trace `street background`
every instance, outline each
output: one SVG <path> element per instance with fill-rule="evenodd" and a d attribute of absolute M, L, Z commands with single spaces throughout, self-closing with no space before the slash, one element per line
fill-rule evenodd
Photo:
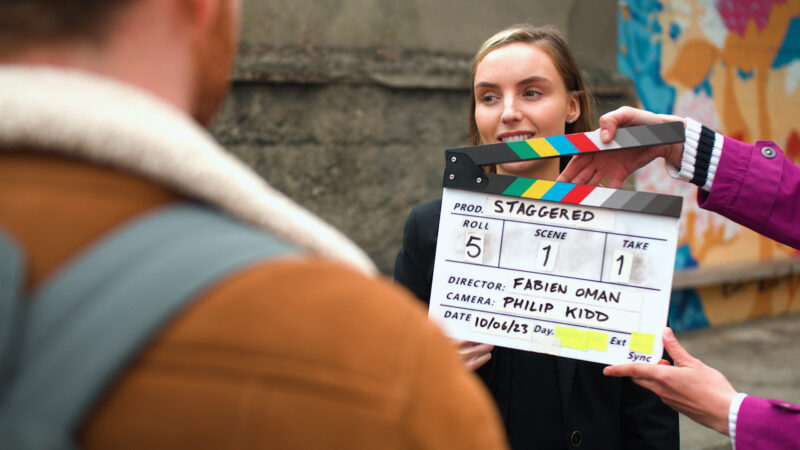
<path fill-rule="evenodd" d="M 713 128 L 744 140 L 774 139 L 795 162 L 800 162 L 800 134 L 796 120 L 800 107 L 800 0 L 717 2 L 713 0 L 495 0 L 491 2 L 475 0 L 244 0 L 242 41 L 231 93 L 211 130 L 219 140 L 277 188 L 340 229 L 366 250 L 384 274 L 391 274 L 410 207 L 441 195 L 444 149 L 467 145 L 470 59 L 480 44 L 496 31 L 518 22 L 556 26 L 567 38 L 602 113 L 623 105 L 641 105 L 654 111 L 690 115 Z M 678 286 L 671 301 L 670 322 L 689 351 L 728 376 L 736 389 L 756 395 L 800 402 L 800 275 L 796 252 L 697 208 L 692 186 L 671 181 L 660 166 L 653 166 L 628 185 L 637 189 L 685 195 L 681 245 L 678 250 Z M 728 439 L 681 418 L 683 449 L 729 448 Z"/>
<path fill-rule="evenodd" d="M 795 314 L 781 317 L 756 319 L 747 322 L 681 333 L 676 336 L 682 345 L 694 356 L 725 374 L 736 390 L 760 397 L 781 399 L 800 405 L 800 316 Z M 730 449 L 728 438 L 698 425 L 681 415 L 681 449 Z"/>

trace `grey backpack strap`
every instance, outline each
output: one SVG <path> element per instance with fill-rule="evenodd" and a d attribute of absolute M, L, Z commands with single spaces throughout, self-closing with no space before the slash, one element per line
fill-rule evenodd
<path fill-rule="evenodd" d="M 5 386 L 13 375 L 19 348 L 19 334 L 22 328 L 23 316 L 23 304 L 21 299 L 22 285 L 24 281 L 24 273 L 25 261 L 22 253 L 13 239 L 0 228 L 0 386 Z"/>
<path fill-rule="evenodd" d="M 187 205 L 166 209 L 139 220 L 95 245 L 57 275 L 31 298 L 19 356 L 20 369 L 10 389 L 0 387 L 0 448 L 53 448 L 71 444 L 73 432 L 81 423 L 97 399 L 144 344 L 193 298 L 218 280 L 247 264 L 294 252 L 294 248 L 271 236 L 203 207 Z M 10 441 L 4 436 L 15 436 L 16 441 Z"/>

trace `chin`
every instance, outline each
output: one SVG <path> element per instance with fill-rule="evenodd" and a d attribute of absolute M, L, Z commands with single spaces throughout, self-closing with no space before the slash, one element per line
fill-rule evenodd
<path fill-rule="evenodd" d="M 524 161 L 500 164 L 498 167 L 498 173 L 521 177 L 532 178 L 536 178 L 550 180 L 555 180 L 558 175 L 558 157 L 545 160 Z"/>

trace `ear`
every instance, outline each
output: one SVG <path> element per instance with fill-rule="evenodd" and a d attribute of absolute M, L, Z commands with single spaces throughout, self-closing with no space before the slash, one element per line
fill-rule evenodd
<path fill-rule="evenodd" d="M 183 19 L 196 26 L 204 28 L 213 23 L 213 18 L 216 17 L 217 11 L 221 6 L 220 4 L 221 0 L 176 0 Z"/>
<path fill-rule="evenodd" d="M 567 108 L 567 122 L 570 123 L 574 122 L 581 114 L 581 110 L 579 94 L 578 92 L 572 92 L 568 101 Z"/>

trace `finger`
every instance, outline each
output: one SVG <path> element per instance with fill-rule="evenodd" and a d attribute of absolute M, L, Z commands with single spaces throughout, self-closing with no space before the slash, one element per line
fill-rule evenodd
<path fill-rule="evenodd" d="M 625 126 L 630 121 L 633 114 L 633 109 L 627 106 L 623 106 L 600 117 L 599 122 L 601 139 L 605 144 L 614 138 L 617 127 Z"/>
<path fill-rule="evenodd" d="M 472 343 L 469 341 L 451 339 L 451 342 L 454 347 L 456 347 L 456 349 L 460 351 L 463 348 L 470 346 Z"/>
<path fill-rule="evenodd" d="M 686 118 L 678 116 L 673 115 L 661 114 L 654 114 L 655 117 L 659 119 L 662 123 L 678 121 L 682 122 L 685 126 L 687 122 Z"/>
<path fill-rule="evenodd" d="M 556 180 L 558 182 L 571 182 L 574 175 L 577 171 L 575 163 L 578 158 L 573 158 L 567 165 L 564 169 L 558 176 Z"/>
<path fill-rule="evenodd" d="M 470 370 L 476 370 L 482 366 L 491 359 L 491 353 L 487 353 L 485 354 L 471 359 L 465 363 L 466 367 Z"/>
<path fill-rule="evenodd" d="M 599 120 L 599 124 L 601 129 L 601 138 L 604 142 L 608 142 L 605 137 L 606 133 L 610 135 L 607 139 L 611 141 L 617 128 L 635 125 L 661 123 L 663 120 L 656 115 L 650 112 L 627 106 L 623 106 L 602 116 Z"/>
<path fill-rule="evenodd" d="M 575 184 L 583 185 L 587 185 L 595 174 L 597 170 L 593 167 L 587 167 L 574 177 L 571 182 Z"/>
<path fill-rule="evenodd" d="M 608 187 L 616 189 L 618 189 L 622 187 L 624 180 L 614 177 L 609 177 L 609 180 Z"/>
<path fill-rule="evenodd" d="M 471 357 L 486 354 L 492 351 L 494 345 L 486 344 L 476 344 L 469 347 L 465 347 L 459 350 L 459 353 L 464 357 Z"/>
<path fill-rule="evenodd" d="M 593 155 L 575 155 L 559 176 L 556 181 L 567 182 L 573 182 L 574 177 L 582 172 L 586 166 L 587 166 L 591 163 Z"/>
<path fill-rule="evenodd" d="M 603 374 L 606 376 L 620 377 L 629 376 L 630 368 L 631 364 L 625 364 L 621 365 L 616 365 L 606 366 L 603 370 Z"/>
<path fill-rule="evenodd" d="M 468 350 L 473 347 L 479 345 L 485 345 L 471 341 L 459 340 L 455 339 L 451 339 L 452 343 L 460 353 L 461 352 Z"/>
<path fill-rule="evenodd" d="M 619 127 L 615 122 L 610 125 L 605 127 L 601 127 L 600 135 L 602 143 L 609 143 L 615 137 L 616 131 Z"/>
<path fill-rule="evenodd" d="M 640 363 L 635 363 L 633 364 L 626 364 L 610 366 L 605 367 L 603 371 L 604 375 L 618 377 L 627 377 L 645 379 L 652 379 L 659 366 Z"/>
<path fill-rule="evenodd" d="M 648 379 L 642 378 L 632 378 L 632 381 L 638 385 L 643 387 L 653 392 L 657 395 L 666 403 L 668 402 L 662 396 L 664 392 L 661 385 L 656 381 Z M 673 405 L 669 404 L 667 405 L 674 408 Z"/>
<path fill-rule="evenodd" d="M 474 346 L 470 350 L 470 352 L 474 354 L 483 354 L 491 352 L 494 347 L 492 346 L 494 345 L 486 344 L 482 344 Z"/>
<path fill-rule="evenodd" d="M 593 174 L 593 175 L 589 181 L 584 184 L 586 184 L 592 186 L 598 186 L 605 177 L 605 175 L 598 171 Z"/>
<path fill-rule="evenodd" d="M 693 357 L 680 345 L 671 328 L 667 327 L 664 331 L 662 339 L 664 344 L 664 346 L 668 353 L 673 359 L 677 366 L 693 366 L 697 360 Z"/>
<path fill-rule="evenodd" d="M 616 114 L 618 110 L 602 116 L 601 117 L 598 122 L 600 127 L 600 137 L 602 142 L 607 143 L 612 140 L 615 134 L 617 126 L 618 115 Z"/>
<path fill-rule="evenodd" d="M 583 165 L 580 169 L 580 171 L 573 176 L 571 182 L 577 184 L 585 184 L 589 182 L 597 169 L 595 162 L 594 154 L 586 157 L 587 163 Z"/>

